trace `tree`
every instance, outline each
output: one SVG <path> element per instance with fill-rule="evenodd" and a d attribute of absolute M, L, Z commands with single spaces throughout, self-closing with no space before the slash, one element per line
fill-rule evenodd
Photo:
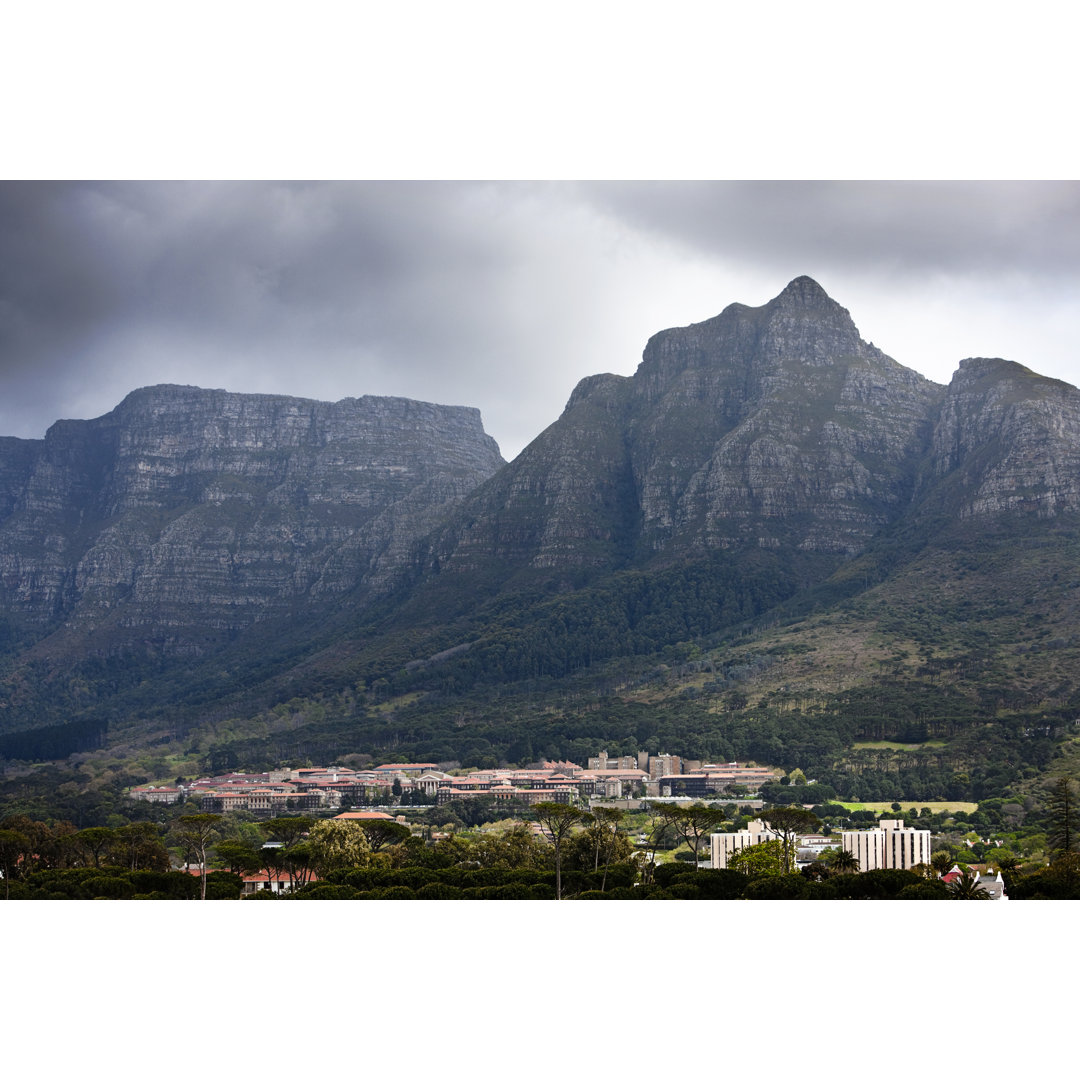
<path fill-rule="evenodd" d="M 677 804 L 657 803 L 657 810 L 670 821 L 673 829 L 688 845 L 693 852 L 695 869 L 697 869 L 700 858 L 699 848 L 702 840 L 708 835 L 719 830 L 726 820 L 725 810 L 718 808 L 711 808 L 699 803 L 684 807 Z"/>
<path fill-rule="evenodd" d="M 772 840 L 753 844 L 729 855 L 727 859 L 727 867 L 751 877 L 775 876 L 783 873 L 783 846 L 780 840 Z"/>
<path fill-rule="evenodd" d="M 286 848 L 295 845 L 309 829 L 312 823 L 311 819 L 303 817 L 281 817 L 268 820 L 260 825 L 270 840 L 279 843 Z"/>
<path fill-rule="evenodd" d="M 367 863 L 371 853 L 370 845 L 363 829 L 354 821 L 330 819 L 316 822 L 309 830 L 308 843 L 312 861 L 321 877 L 334 870 L 361 867 Z"/>
<path fill-rule="evenodd" d="M 990 893 L 981 885 L 977 872 L 963 874 L 949 885 L 950 899 L 971 900 L 985 900 L 990 899 Z"/>
<path fill-rule="evenodd" d="M 5 890 L 5 900 L 10 898 L 10 882 L 22 862 L 26 858 L 30 843 L 29 838 L 23 833 L 14 829 L 2 828 L 0 832 L 0 868 L 3 874 Z"/>
<path fill-rule="evenodd" d="M 314 856 L 309 842 L 301 842 L 288 849 L 282 858 L 290 877 L 291 889 L 301 888 L 308 883 L 314 870 Z"/>
<path fill-rule="evenodd" d="M 765 822 L 770 830 L 778 834 L 783 847 L 783 865 L 785 873 L 792 872 L 796 859 L 796 842 L 799 834 L 813 832 L 820 826 L 820 820 L 813 812 L 792 806 L 785 806 L 762 811 L 755 816 Z"/>
<path fill-rule="evenodd" d="M 476 841 L 464 854 L 465 858 L 457 861 L 477 862 L 481 867 L 501 869 L 530 869 L 543 870 L 551 867 L 551 848 L 544 842 L 538 840 L 533 832 L 522 822 L 507 831 L 500 834 L 486 835 Z M 439 842 L 438 848 L 449 843 L 445 840 Z"/>
<path fill-rule="evenodd" d="M 857 873 L 860 869 L 859 859 L 850 851 L 840 848 L 834 848 L 825 852 L 818 858 L 817 862 L 823 864 L 831 874 L 838 874 Z"/>
<path fill-rule="evenodd" d="M 931 866 L 940 876 L 944 876 L 952 867 L 955 860 L 951 852 L 943 850 L 939 850 L 932 855 L 931 860 Z"/>
<path fill-rule="evenodd" d="M 74 841 L 78 849 L 91 859 L 95 868 L 99 867 L 102 854 L 112 845 L 115 839 L 114 830 L 104 827 L 90 827 L 79 831 L 75 834 Z"/>
<path fill-rule="evenodd" d="M 653 813 L 649 820 L 649 829 L 646 840 L 646 847 L 647 855 L 642 861 L 642 884 L 646 887 L 652 883 L 654 869 L 657 865 L 656 858 L 657 852 L 661 846 L 667 846 L 674 831 L 671 820 L 657 808 L 666 804 L 653 804 Z"/>
<path fill-rule="evenodd" d="M 73 854 L 78 851 L 73 840 L 77 830 L 68 822 L 61 822 L 52 827 L 23 815 L 9 815 L 0 820 L 0 827 L 13 832 L 24 838 L 25 846 L 17 861 L 16 875 L 23 879 L 38 870 L 55 869 L 71 866 Z"/>
<path fill-rule="evenodd" d="M 554 846 L 556 870 L 556 899 L 561 901 L 561 878 L 562 844 L 571 831 L 584 817 L 583 810 L 565 803 L 541 802 L 534 805 L 533 809 L 537 819 L 551 839 Z"/>
<path fill-rule="evenodd" d="M 233 840 L 219 841 L 215 846 L 216 855 L 230 872 L 242 875 L 252 873 L 260 869 L 262 865 L 259 852 L 242 842 Z"/>
<path fill-rule="evenodd" d="M 267 890 L 273 893 L 273 882 L 276 876 L 280 878 L 280 874 L 284 867 L 283 847 L 276 843 L 266 843 L 256 852 L 259 869 L 267 876 Z"/>
<path fill-rule="evenodd" d="M 131 870 L 145 869 L 163 871 L 168 871 L 170 866 L 168 852 L 161 840 L 158 825 L 144 820 L 114 829 L 114 840 L 111 851 L 112 861 Z"/>
<path fill-rule="evenodd" d="M 284 869 L 288 871 L 290 880 L 290 887 L 295 889 L 301 861 L 293 857 L 312 824 L 311 819 L 304 817 L 280 817 L 269 820 L 262 824 L 263 829 L 275 846 L 263 846 L 259 852 L 261 863 L 267 874 L 268 888 L 272 888 L 273 874 Z M 299 875 L 306 878 L 306 874 Z"/>
<path fill-rule="evenodd" d="M 619 825 L 623 819 L 623 811 L 613 807 L 597 807 L 593 812 L 593 816 L 596 822 L 604 851 L 604 874 L 601 886 L 601 892 L 606 891 L 606 882 Z"/>
<path fill-rule="evenodd" d="M 176 841 L 183 850 L 186 857 L 193 856 L 201 868 L 200 899 L 206 900 L 206 852 L 218 832 L 221 819 L 217 814 L 182 815 L 174 825 L 173 834 Z"/>
<path fill-rule="evenodd" d="M 1047 802 L 1047 810 L 1051 820 L 1047 838 L 1047 843 L 1052 863 L 1066 855 L 1080 850 L 1080 809 L 1071 778 L 1061 777 L 1056 780 Z"/>
<path fill-rule="evenodd" d="M 383 819 L 370 819 L 358 822 L 365 834 L 372 852 L 377 852 L 385 846 L 402 842 L 411 835 L 409 828 L 405 825 L 395 821 Z"/>

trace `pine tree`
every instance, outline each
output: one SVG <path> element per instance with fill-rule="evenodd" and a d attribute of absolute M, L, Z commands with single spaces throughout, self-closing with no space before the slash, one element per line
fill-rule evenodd
<path fill-rule="evenodd" d="M 1047 802 L 1047 809 L 1051 820 L 1048 835 L 1048 846 L 1052 861 L 1056 861 L 1066 855 L 1080 850 L 1080 806 L 1070 778 L 1061 777 L 1056 780 Z"/>

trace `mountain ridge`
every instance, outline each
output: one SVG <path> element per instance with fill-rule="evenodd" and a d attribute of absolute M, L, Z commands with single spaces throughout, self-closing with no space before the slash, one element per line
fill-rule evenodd
<path fill-rule="evenodd" d="M 579 381 L 560 416 L 509 463 L 502 462 L 473 411 L 365 398 L 376 437 L 347 454 L 329 436 L 305 443 L 315 407 L 208 397 L 226 392 L 149 388 L 178 401 L 216 403 L 190 424 L 179 408 L 150 425 L 169 452 L 155 455 L 119 423 L 156 397 L 141 398 L 99 428 L 105 439 L 92 453 L 85 426 L 60 429 L 45 457 L 20 441 L 0 441 L 0 613 L 15 623 L 36 594 L 48 619 L 12 628 L 0 693 L 7 730 L 70 716 L 114 717 L 115 738 L 138 739 L 142 728 L 188 732 L 305 696 L 341 711 L 333 729 L 305 719 L 297 730 L 364 753 L 400 743 L 435 761 L 481 739 L 501 754 L 538 743 L 565 757 L 567 742 L 621 729 L 594 723 L 592 713 L 635 715 L 637 744 L 646 740 L 649 700 L 710 754 L 752 751 L 779 764 L 814 746 L 815 768 L 831 770 L 858 731 L 916 731 L 938 687 L 965 761 L 980 726 L 1023 733 L 1041 708 L 1056 732 L 1080 703 L 1080 689 L 1067 669 L 1080 652 L 1071 581 L 1080 503 L 1080 390 L 1001 359 L 968 358 L 945 387 L 926 379 L 862 339 L 849 313 L 810 278 L 797 278 L 764 306 L 729 305 L 710 320 L 653 334 L 633 375 L 596 374 Z M 951 751 L 937 755 L 932 784 L 944 791 Z M 217 568 L 208 600 L 190 566 Z M 183 667 L 141 667 L 131 659 L 191 663 L 189 691 Z M 18 484 L 37 476 L 33 514 Z M 375 489 L 357 478 L 384 471 L 374 507 Z M 79 669 L 79 655 L 97 656 L 105 667 Z M 746 735 L 741 710 L 768 735 Z"/>
<path fill-rule="evenodd" d="M 118 623 L 160 639 L 193 628 L 211 633 L 240 631 L 265 610 L 298 595 L 345 592 L 361 577 L 377 592 L 395 576 L 411 542 L 432 524 L 435 509 L 464 495 L 503 462 L 476 409 L 370 396 L 326 403 L 280 395 L 246 395 L 161 384 L 131 392 L 113 411 L 93 420 L 57 422 L 43 438 L 0 448 L 0 605 L 32 627 L 72 630 Z"/>

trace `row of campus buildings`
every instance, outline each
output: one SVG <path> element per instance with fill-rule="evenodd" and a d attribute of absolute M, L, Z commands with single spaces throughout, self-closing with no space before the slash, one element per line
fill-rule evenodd
<path fill-rule="evenodd" d="M 880 819 L 876 828 L 845 831 L 827 836 L 813 834 L 797 837 L 797 863 L 802 866 L 812 861 L 826 849 L 839 847 L 853 855 L 858 861 L 860 870 L 889 869 L 910 869 L 918 865 L 929 865 L 931 858 L 931 831 L 905 826 L 903 819 Z M 712 834 L 710 838 L 710 866 L 715 869 L 726 869 L 730 855 L 763 842 L 781 839 L 780 834 L 769 829 L 767 822 L 760 819 L 752 819 L 746 829 L 737 832 Z"/>
<path fill-rule="evenodd" d="M 264 773 L 234 773 L 171 785 L 142 785 L 131 790 L 132 798 L 167 804 L 183 801 L 197 801 L 202 812 L 217 813 L 244 810 L 262 816 L 278 816 L 290 813 L 316 813 L 348 806 L 391 801 L 395 797 L 420 795 L 425 802 L 445 803 L 482 796 L 529 805 L 544 801 L 569 802 L 594 798 L 662 797 L 723 795 L 729 788 L 753 792 L 764 783 L 774 781 L 777 775 L 772 769 L 735 763 L 713 764 L 685 760 L 673 755 L 612 757 L 603 752 L 584 767 L 570 761 L 545 761 L 532 768 L 475 770 L 459 775 L 440 770 L 436 763 L 424 762 L 382 765 L 365 771 L 333 766 L 271 771 Z"/>

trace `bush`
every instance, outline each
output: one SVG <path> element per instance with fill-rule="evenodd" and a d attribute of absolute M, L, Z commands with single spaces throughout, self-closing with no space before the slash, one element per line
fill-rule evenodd
<path fill-rule="evenodd" d="M 839 899 L 880 899 L 887 900 L 896 899 L 901 890 L 908 886 L 922 883 L 923 879 L 906 870 L 873 870 L 862 873 L 839 876 L 831 879 Z"/>
<path fill-rule="evenodd" d="M 462 889 L 456 886 L 444 884 L 440 882 L 429 882 L 418 889 L 415 897 L 419 900 L 457 900 L 462 899 L 463 893 Z"/>
<path fill-rule="evenodd" d="M 668 899 L 685 900 L 697 900 L 702 899 L 701 893 L 697 886 L 686 881 L 680 880 L 670 886 L 666 891 Z"/>
<path fill-rule="evenodd" d="M 243 890 L 243 880 L 241 876 L 234 873 L 222 871 L 216 871 L 208 875 L 206 896 L 207 900 L 235 900 L 241 897 Z"/>
<path fill-rule="evenodd" d="M 592 871 L 585 874 L 582 881 L 583 889 L 606 889 L 629 886 L 637 879 L 637 867 L 631 863 L 615 863 L 608 867 L 606 878 L 606 886 L 604 882 L 604 870 Z"/>
<path fill-rule="evenodd" d="M 896 900 L 945 900 L 951 898 L 948 887 L 945 883 L 939 880 L 929 880 L 905 886 L 897 895 Z"/>
<path fill-rule="evenodd" d="M 694 866 L 679 862 L 672 862 L 656 865 L 653 874 L 653 879 L 657 885 L 666 888 L 676 879 L 687 873 L 699 873 Z"/>
<path fill-rule="evenodd" d="M 382 890 L 382 899 L 389 900 L 416 900 L 416 893 L 413 889 L 406 886 L 392 886 Z"/>
<path fill-rule="evenodd" d="M 622 900 L 638 900 L 646 898 L 643 889 L 630 886 L 631 887 L 620 887 L 613 889 L 607 891 L 611 899 Z"/>
<path fill-rule="evenodd" d="M 358 898 L 360 894 L 357 890 L 349 886 L 319 883 L 302 888 L 296 894 L 294 899 L 303 900 L 353 900 Z"/>
<path fill-rule="evenodd" d="M 694 878 L 694 883 L 703 899 L 718 900 L 741 899 L 749 879 L 743 874 L 731 869 L 703 869 L 698 871 Z"/>
<path fill-rule="evenodd" d="M 809 898 L 808 880 L 800 874 L 781 874 L 766 876 L 750 881 L 745 888 L 744 898 L 750 900 L 800 900 Z"/>

